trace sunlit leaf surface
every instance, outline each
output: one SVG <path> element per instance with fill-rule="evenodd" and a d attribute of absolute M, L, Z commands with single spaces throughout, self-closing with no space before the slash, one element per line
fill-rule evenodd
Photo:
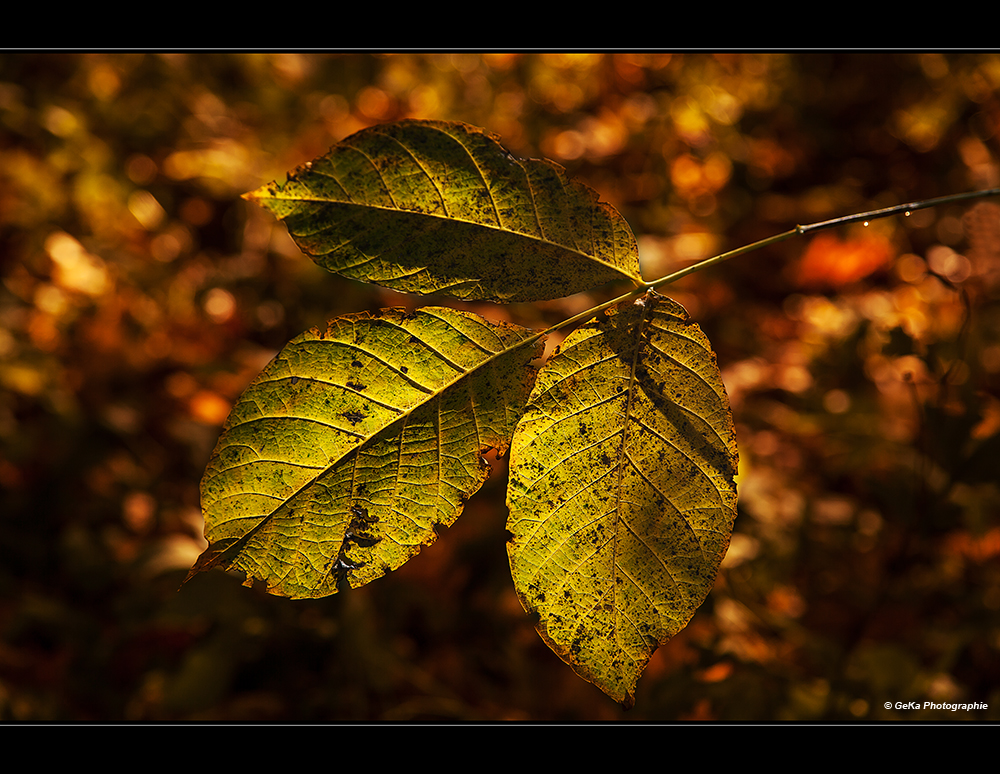
<path fill-rule="evenodd" d="M 513 439 L 508 498 L 510 539 L 508 550 L 515 587 L 548 645 L 580 674 L 625 706 L 632 704 L 636 682 L 653 651 L 684 627 L 709 592 L 729 543 L 736 511 L 736 443 L 731 411 L 714 355 L 704 334 L 679 305 L 663 296 L 652 294 L 574 332 L 540 373 L 528 407 Z"/>
<path fill-rule="evenodd" d="M 476 315 L 443 308 L 426 308 L 411 314 L 398 310 L 348 315 L 331 321 L 326 331 L 312 330 L 291 341 L 248 388 L 233 408 L 202 480 L 201 493 L 209 547 L 191 574 L 219 564 L 245 573 L 247 584 L 262 580 L 270 593 L 296 598 L 326 596 L 348 586 L 358 587 L 400 566 L 436 537 L 435 530 L 452 525 L 470 494 L 477 491 L 490 471 L 481 454 L 492 447 L 504 453 L 536 375 L 529 362 L 540 354 L 540 343 L 527 328 L 491 323 Z"/>
<path fill-rule="evenodd" d="M 515 159 L 485 131 L 456 122 L 405 121 L 366 129 L 338 143 L 327 154 L 293 172 L 284 184 L 273 182 L 246 196 L 282 218 L 295 242 L 322 267 L 355 280 L 379 284 L 402 292 L 448 295 L 466 300 L 523 301 L 559 298 L 615 280 L 641 282 L 636 241 L 625 219 L 584 185 L 567 181 L 563 169 L 550 161 Z"/>

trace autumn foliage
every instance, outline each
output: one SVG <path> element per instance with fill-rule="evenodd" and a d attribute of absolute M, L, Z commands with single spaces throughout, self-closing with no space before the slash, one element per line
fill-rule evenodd
<path fill-rule="evenodd" d="M 996 547 L 1000 500 L 1000 212 L 995 201 L 952 205 L 782 243 L 683 279 L 669 291 L 711 340 L 732 406 L 739 449 L 738 508 L 733 537 L 714 588 L 687 627 L 652 657 L 628 713 L 568 670 L 539 638 L 513 590 L 505 548 L 507 460 L 490 458 L 495 471 L 445 536 L 395 572 L 347 594 L 289 603 L 213 570 L 176 589 L 205 546 L 198 484 L 226 416 L 246 387 L 286 342 L 338 315 L 425 305 L 412 297 L 326 273 L 303 256 L 272 216 L 240 198 L 368 126 L 411 118 L 466 122 L 495 132 L 518 158 L 551 158 L 620 211 L 636 235 L 643 276 L 649 279 L 803 223 L 1000 184 L 1000 56 L 988 53 L 473 53 L 0 53 L 0 712 L 9 721 L 223 720 L 316 721 L 361 720 L 996 720 L 1000 715 L 1000 573 Z M 539 304 L 461 302 L 464 311 L 538 331 L 611 297 L 612 287 Z M 986 710 L 898 709 L 905 702 L 986 702 Z"/>

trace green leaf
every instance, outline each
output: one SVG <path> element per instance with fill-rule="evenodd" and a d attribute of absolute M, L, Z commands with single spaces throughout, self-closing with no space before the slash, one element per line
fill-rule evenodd
<path fill-rule="evenodd" d="M 464 124 L 434 121 L 404 121 L 365 129 L 337 144 L 325 155 L 291 173 L 284 185 L 273 182 L 246 196 L 282 219 L 298 246 L 324 268 L 355 280 L 378 284 L 401 292 L 446 295 L 466 300 L 525 301 L 559 298 L 619 279 L 641 285 L 636 241 L 626 221 L 590 188 L 567 180 L 563 168 L 546 160 L 516 160 L 487 132 Z"/>
<path fill-rule="evenodd" d="M 314 329 L 291 341 L 247 388 L 232 410 L 202 480 L 201 495 L 209 547 L 188 576 L 217 565 L 245 572 L 247 586 L 262 580 L 270 593 L 295 598 L 320 597 L 365 584 L 400 566 L 436 538 L 436 530 L 451 525 L 490 472 L 482 454 L 491 447 L 504 454 L 537 373 L 530 361 L 541 354 L 541 337 L 519 326 L 492 323 L 474 314 L 443 308 L 426 308 L 411 314 L 398 310 L 346 315 L 331 321 L 326 331 Z"/>
<path fill-rule="evenodd" d="M 736 447 L 734 426 L 727 397 L 709 341 L 680 306 L 666 297 L 652 293 L 573 332 L 541 372 L 512 442 L 509 489 L 509 559 L 517 592 L 546 643 L 581 676 L 627 707 L 633 703 L 636 681 L 653 652 L 686 625 L 710 590 L 728 545 L 736 512 Z"/>

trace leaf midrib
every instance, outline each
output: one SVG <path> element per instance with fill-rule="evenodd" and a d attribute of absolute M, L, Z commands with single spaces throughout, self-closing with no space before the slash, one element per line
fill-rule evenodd
<path fill-rule="evenodd" d="M 341 201 L 324 198 L 296 196 L 281 196 L 277 195 L 259 196 L 255 195 L 251 198 L 261 201 L 269 199 L 282 201 L 337 205 L 369 211 L 377 211 L 397 216 L 434 219 L 446 223 L 455 222 L 490 230 L 498 233 L 510 235 L 540 243 L 581 257 L 609 268 L 631 281 L 642 283 L 642 278 L 637 272 L 634 276 L 621 267 L 605 259 L 587 252 L 581 248 L 568 246 L 552 241 L 545 237 L 524 232 L 505 229 L 498 225 L 479 222 L 449 215 L 440 215 L 381 205 L 360 204 L 352 201 Z"/>
<path fill-rule="evenodd" d="M 622 516 L 623 488 L 624 473 L 627 459 L 627 445 L 631 421 L 633 403 L 637 388 L 636 376 L 640 352 L 642 348 L 642 333 L 647 315 L 655 301 L 650 295 L 640 300 L 643 312 L 634 328 L 635 344 L 630 372 L 620 449 L 618 456 L 618 480 L 616 486 L 616 496 L 614 539 L 612 562 L 613 575 L 612 584 L 612 618 L 616 645 L 620 651 L 625 652 L 625 648 L 619 637 L 618 612 L 618 591 L 617 576 L 619 571 L 628 576 L 618 565 L 619 529 L 622 523 L 632 531 Z"/>
<path fill-rule="evenodd" d="M 269 513 L 261 517 L 259 522 L 252 527 L 242 536 L 220 553 L 225 554 L 239 546 L 236 554 L 228 562 L 224 562 L 226 567 L 231 567 L 243 553 L 247 544 L 254 534 L 264 527 L 287 504 L 316 483 L 319 479 L 354 455 L 355 459 L 360 452 L 376 442 L 395 426 L 400 423 L 404 426 L 413 413 L 433 400 L 438 399 L 448 390 L 501 357 L 513 352 L 522 347 L 531 346 L 544 336 L 546 331 L 537 332 L 517 343 L 491 355 L 480 363 L 461 373 L 444 385 L 394 418 L 392 422 L 382 426 L 363 441 L 344 452 L 340 457 L 321 468 L 317 468 L 317 473 L 290 495 L 282 500 L 280 504 Z M 434 315 L 440 320 L 453 327 L 450 321 Z M 412 331 L 396 325 L 400 329 L 412 335 Z M 440 446 L 440 425 L 438 425 L 438 445 Z M 424 342 L 439 355 L 437 348 Z M 432 314 L 431 310 L 423 308 L 422 312 Z M 354 490 L 354 478 L 352 472 L 352 493 Z"/>

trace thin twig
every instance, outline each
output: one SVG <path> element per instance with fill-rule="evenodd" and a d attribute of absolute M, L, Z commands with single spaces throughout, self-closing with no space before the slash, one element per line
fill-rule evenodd
<path fill-rule="evenodd" d="M 816 231 L 854 222 L 865 222 L 953 202 L 1000 195 L 1000 187 L 980 191 L 957 194 L 869 211 L 804 225 L 798 225 L 793 229 L 695 263 L 655 281 L 646 282 L 626 293 L 553 325 L 522 343 L 530 343 L 553 332 L 585 322 L 606 310 L 676 281 L 684 277 L 730 259 L 794 237 Z"/>
<path fill-rule="evenodd" d="M 798 225 L 794 228 L 782 233 L 698 262 L 655 281 L 644 283 L 642 289 L 651 290 L 670 284 L 688 275 L 717 264 L 734 257 L 801 235 L 841 225 L 857 222 L 866 222 L 891 216 L 897 214 L 908 214 L 914 211 L 948 203 L 1000 195 L 1000 187 L 980 191 L 957 194 L 869 211 L 804 225 Z"/>

